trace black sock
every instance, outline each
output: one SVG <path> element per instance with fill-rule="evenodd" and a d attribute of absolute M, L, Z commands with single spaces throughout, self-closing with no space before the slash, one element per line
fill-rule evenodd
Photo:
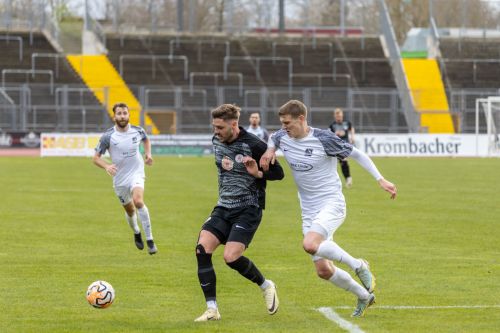
<path fill-rule="evenodd" d="M 259 286 L 263 284 L 265 280 L 261 273 L 251 260 L 243 256 L 241 256 L 236 260 L 230 263 L 227 263 L 228 266 L 237 271 L 243 276 L 249 280 L 259 285 Z"/>
<path fill-rule="evenodd" d="M 196 254 L 198 265 L 198 276 L 202 290 L 207 301 L 216 300 L 216 275 L 211 260 L 212 254 L 207 254 L 202 246 L 198 245 L 196 248 Z"/>
<path fill-rule="evenodd" d="M 351 177 L 350 176 L 350 172 L 349 163 L 348 165 L 347 161 L 343 161 L 342 160 L 341 165 L 342 172 L 345 178 Z"/>

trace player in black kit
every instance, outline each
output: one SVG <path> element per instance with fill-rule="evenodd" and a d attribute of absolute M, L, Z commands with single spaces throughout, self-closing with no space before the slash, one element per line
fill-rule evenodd
<path fill-rule="evenodd" d="M 220 244 L 225 244 L 224 253 L 224 259 L 227 265 L 261 288 L 266 304 L 268 313 L 272 315 L 278 310 L 279 302 L 276 291 L 276 286 L 272 281 L 265 278 L 253 262 L 242 254 L 249 245 L 261 221 L 262 211 L 265 207 L 265 196 L 266 180 L 281 180 L 284 176 L 283 170 L 277 161 L 266 173 L 259 168 L 257 163 L 267 148 L 267 144 L 257 137 L 238 125 L 240 113 L 240 108 L 231 104 L 223 104 L 212 111 L 212 123 L 214 132 L 213 143 L 216 165 L 218 169 L 219 196 L 217 204 L 202 227 L 196 248 L 196 254 L 198 265 L 198 278 L 207 303 L 207 310 L 195 320 L 199 322 L 217 320 L 221 318 L 216 301 L 216 276 L 212 263 L 212 254 Z"/>
<path fill-rule="evenodd" d="M 330 124 L 329 129 L 333 132 L 344 141 L 354 145 L 354 129 L 350 121 L 345 121 L 343 115 L 343 110 L 337 107 L 334 112 L 334 122 Z M 352 178 L 350 172 L 350 168 L 347 159 L 338 159 L 341 165 L 342 173 L 346 181 L 345 185 L 349 189 L 352 185 Z"/>

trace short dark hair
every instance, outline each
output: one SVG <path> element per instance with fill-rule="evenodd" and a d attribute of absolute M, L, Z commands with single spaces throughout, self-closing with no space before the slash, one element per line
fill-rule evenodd
<path fill-rule="evenodd" d="M 279 112 L 279 116 L 291 115 L 293 119 L 294 118 L 298 118 L 300 115 L 307 116 L 307 108 L 303 102 L 296 100 L 291 100 L 286 103 L 280 107 Z"/>
<path fill-rule="evenodd" d="M 125 109 L 129 110 L 128 106 L 124 103 L 121 102 L 119 103 L 114 104 L 112 110 L 114 114 L 116 112 L 116 108 L 127 108 Z"/>
<path fill-rule="evenodd" d="M 223 121 L 232 120 L 239 120 L 240 113 L 241 109 L 237 106 L 233 104 L 222 104 L 216 108 L 211 111 L 212 117 L 214 119 L 219 118 L 225 120 Z"/>

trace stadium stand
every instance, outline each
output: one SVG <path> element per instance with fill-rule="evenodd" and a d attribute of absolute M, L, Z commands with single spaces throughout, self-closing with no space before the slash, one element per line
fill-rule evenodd
<path fill-rule="evenodd" d="M 331 120 L 331 109 L 336 106 L 347 107 L 352 100 L 351 89 L 377 89 L 383 96 L 376 100 L 397 98 L 391 90 L 396 89 L 389 62 L 385 57 L 379 37 L 341 37 L 309 39 L 249 35 L 232 38 L 215 35 L 198 36 L 184 35 L 124 35 L 108 34 L 105 39 L 109 58 L 136 95 L 147 94 L 147 105 L 142 105 L 149 113 L 157 109 L 175 109 L 175 98 L 181 99 L 184 107 L 182 114 L 177 113 L 177 131 L 195 133 L 208 131 L 206 106 L 211 107 L 222 102 L 238 103 L 250 112 L 276 109 L 290 98 L 304 99 L 304 90 L 308 88 L 313 112 L 312 120 L 319 126 L 326 126 Z M 364 121 L 366 131 L 406 131 L 403 119 L 396 115 L 393 128 L 376 125 L 383 122 L 371 118 L 379 118 L 376 112 L 360 115 L 370 107 L 379 108 L 378 103 L 372 104 L 367 101 L 358 103 L 359 108 L 352 111 Z M 272 128 L 280 127 L 277 120 L 267 120 L 264 114 L 264 121 Z M 366 100 L 365 90 L 357 94 L 356 100 Z M 387 109 L 379 112 L 390 118 Z M 325 96 L 336 96 L 333 100 Z M 265 96 L 261 89 L 266 89 Z"/>
<path fill-rule="evenodd" d="M 488 38 L 489 39 L 475 38 L 467 38 L 463 39 L 442 37 L 440 41 L 440 49 L 450 86 L 453 88 L 499 88 L 500 66 L 500 39 Z"/>
<path fill-rule="evenodd" d="M 13 111 L 22 106 L 23 110 L 21 113 L 24 118 L 21 124 L 17 123 L 13 118 L 20 117 L 9 110 L 1 113 L 0 122 L 0 127 L 18 130 L 38 130 L 79 131 L 83 128 L 88 131 L 99 131 L 110 125 L 109 118 L 103 114 L 103 108 L 71 68 L 63 55 L 56 50 L 43 33 L 38 32 L 10 31 L 0 31 L 0 43 L 2 50 L 0 57 L 3 95 L 8 97 L 15 103 Z"/>
<path fill-rule="evenodd" d="M 440 37 L 440 48 L 441 58 L 440 60 L 441 70 L 447 90 L 450 107 L 459 117 L 459 132 L 466 133 L 475 133 L 475 113 L 476 99 L 500 94 L 499 93 L 500 83 L 500 39 L 496 38 L 470 38 Z M 480 124 L 481 128 L 485 128 L 485 124 L 480 117 Z"/>
<path fill-rule="evenodd" d="M 256 37 L 252 36 L 230 39 L 211 36 L 192 37 L 188 36 L 170 36 L 106 35 L 108 54 L 115 67 L 122 70 L 124 79 L 131 84 L 142 84 L 146 79 L 148 84 L 173 85 L 187 85 L 188 78 L 185 72 L 185 60 L 181 59 L 186 56 L 189 73 L 208 72 L 216 73 L 223 72 L 225 67 L 227 72 L 242 74 L 245 86 L 288 86 L 290 74 L 326 75 L 322 80 L 327 86 L 329 81 L 333 81 L 332 86 L 346 86 L 346 80 L 332 80 L 333 67 L 336 63 L 336 74 L 351 75 L 359 87 L 395 87 L 389 64 L 385 57 L 378 37 L 364 38 L 331 38 L 319 40 L 314 44 L 310 40 Z M 298 86 L 317 86 L 318 78 L 314 77 L 313 83 L 299 81 Z M 235 85 L 232 80 L 228 85 Z M 211 82 L 207 77 L 206 82 Z"/>
<path fill-rule="evenodd" d="M 218 34 L 196 35 L 106 34 L 107 56 L 143 109 L 158 127 L 160 133 L 210 133 L 209 110 L 219 103 L 235 103 L 243 107 L 245 118 L 249 112 L 260 111 L 267 127 L 272 130 L 280 127 L 278 119 L 270 115 L 281 105 L 292 98 L 304 100 L 311 106 L 311 120 L 314 126 L 325 127 L 331 122 L 333 107 L 343 107 L 348 117 L 364 132 L 406 132 L 407 128 L 401 112 L 394 80 L 378 36 L 330 37 L 307 38 L 301 37 L 280 37 L 256 34 L 233 37 Z M 24 130 L 49 131 L 101 131 L 111 124 L 101 91 L 95 91 L 97 98 L 84 83 L 89 84 L 88 79 L 80 77 L 74 72 L 78 70 L 77 58 L 73 57 L 72 67 L 63 53 L 58 51 L 42 33 L 32 32 L 32 44 L 29 32 L 0 31 L 0 43 L 6 46 L 0 57 L 5 79 L 2 99 L 6 93 L 13 101 L 14 109 L 0 105 L 5 111 L 0 118 L 0 128 L 10 128 L 16 121 L 19 128 L 19 114 L 25 113 Z M 21 57 L 18 39 L 22 40 Z"/>

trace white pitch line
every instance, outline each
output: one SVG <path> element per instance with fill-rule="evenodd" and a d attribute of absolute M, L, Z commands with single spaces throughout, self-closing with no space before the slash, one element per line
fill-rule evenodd
<path fill-rule="evenodd" d="M 496 308 L 500 308 L 500 305 L 461 305 L 439 306 L 415 306 L 397 305 L 375 306 L 377 305 L 369 307 L 372 309 L 378 309 L 401 310 L 415 310 L 424 309 L 422 310 L 429 309 L 433 310 L 436 309 L 475 309 Z M 349 306 L 335 306 L 330 309 L 352 309 L 355 307 Z M 325 308 L 320 308 L 323 309 Z"/>
<path fill-rule="evenodd" d="M 326 318 L 338 324 L 338 326 L 345 330 L 346 330 L 351 333 L 365 333 L 360 327 L 344 319 L 337 314 L 332 308 L 328 307 L 321 307 L 316 310 L 323 314 Z"/>

